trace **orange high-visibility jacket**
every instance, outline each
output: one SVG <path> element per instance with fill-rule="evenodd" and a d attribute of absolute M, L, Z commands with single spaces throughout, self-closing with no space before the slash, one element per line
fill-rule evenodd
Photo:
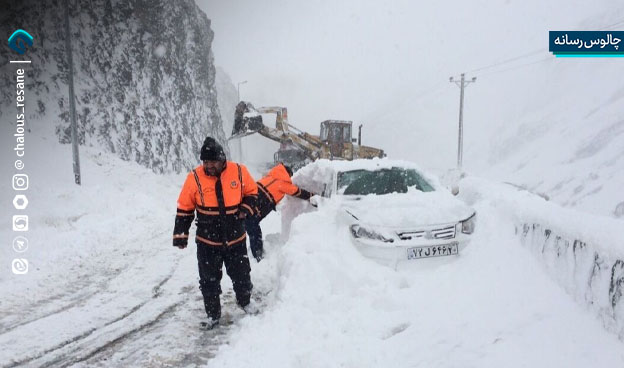
<path fill-rule="evenodd" d="M 260 218 L 264 218 L 283 199 L 286 194 L 297 197 L 301 199 L 308 200 L 312 194 L 308 191 L 304 190 L 293 184 L 291 179 L 283 164 L 280 163 L 270 170 L 268 174 L 257 182 L 258 186 L 258 206 Z"/>
<path fill-rule="evenodd" d="M 187 177 L 178 199 L 176 221 L 174 232 L 174 239 L 188 239 L 189 229 L 197 212 L 197 227 L 196 242 L 208 245 L 233 245 L 245 241 L 246 237 L 243 220 L 238 217 L 240 211 L 246 212 L 247 216 L 253 215 L 257 196 L 257 185 L 245 166 L 227 160 L 223 171 L 219 177 L 206 175 L 202 164 L 194 169 Z"/>

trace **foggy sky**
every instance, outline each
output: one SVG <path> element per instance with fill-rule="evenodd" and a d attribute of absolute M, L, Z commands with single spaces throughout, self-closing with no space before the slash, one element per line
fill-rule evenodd
<path fill-rule="evenodd" d="M 514 112 L 514 106 L 505 102 L 505 91 L 511 90 L 515 72 L 511 70 L 485 77 L 489 73 L 518 65 L 520 72 L 532 66 L 521 66 L 548 58 L 548 30 L 581 30 L 584 22 L 593 17 L 604 17 L 608 2 L 562 1 L 481 1 L 459 2 L 369 1 L 234 1 L 196 0 L 211 20 L 215 36 L 213 43 L 215 62 L 230 75 L 234 83 L 247 80 L 241 87 L 241 99 L 250 101 L 257 106 L 288 106 L 290 123 L 317 135 L 319 122 L 328 119 L 344 119 L 364 124 L 365 144 L 380 146 L 402 158 L 426 160 L 424 153 L 443 151 L 444 164 L 453 159 L 456 142 L 459 89 L 447 79 L 465 71 L 471 71 L 519 56 L 518 61 L 469 73 L 468 77 L 479 76 L 478 82 L 467 89 L 465 124 L 482 124 L 494 114 L 502 115 Z M 409 146 L 424 134 L 437 136 L 437 143 L 416 157 L 410 157 Z M 397 127 L 397 120 L 412 121 Z M 601 18 L 598 23 L 610 22 Z M 510 95 L 506 100 L 518 98 Z"/>

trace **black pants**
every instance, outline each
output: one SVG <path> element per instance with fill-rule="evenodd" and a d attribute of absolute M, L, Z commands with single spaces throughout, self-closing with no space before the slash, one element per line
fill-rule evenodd
<path fill-rule="evenodd" d="M 246 230 L 249 237 L 250 242 L 250 246 L 253 256 L 259 261 L 262 257 L 263 253 L 263 248 L 262 231 L 260 225 L 261 218 L 256 215 L 246 218 L 245 223 Z"/>
<path fill-rule="evenodd" d="M 227 274 L 231 278 L 236 296 L 237 302 L 242 308 L 249 304 L 251 291 L 253 287 L 250 277 L 250 266 L 246 246 L 246 242 L 243 241 L 237 244 L 229 246 L 212 246 L 197 242 L 197 253 L 200 281 L 200 289 L 202 293 L 206 312 L 209 318 L 219 319 L 221 315 L 220 295 L 221 291 L 222 265 L 225 264 Z"/>

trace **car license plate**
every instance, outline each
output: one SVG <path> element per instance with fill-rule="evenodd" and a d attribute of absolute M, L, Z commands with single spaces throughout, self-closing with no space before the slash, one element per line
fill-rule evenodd
<path fill-rule="evenodd" d="M 458 242 L 452 242 L 454 243 L 432 246 L 427 246 L 408 248 L 407 251 L 407 256 L 408 260 L 415 259 L 435 257 L 457 255 L 458 253 Z"/>

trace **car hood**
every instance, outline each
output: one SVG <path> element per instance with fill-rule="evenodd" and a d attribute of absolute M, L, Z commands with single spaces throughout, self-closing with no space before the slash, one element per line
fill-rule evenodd
<path fill-rule="evenodd" d="M 449 193 L 444 191 L 423 192 L 412 190 L 407 193 L 395 193 L 383 195 L 349 196 L 342 196 L 341 207 L 349 214 L 356 217 L 361 224 L 397 228 L 407 228 L 419 226 L 440 224 L 463 221 L 476 212 Z"/>

